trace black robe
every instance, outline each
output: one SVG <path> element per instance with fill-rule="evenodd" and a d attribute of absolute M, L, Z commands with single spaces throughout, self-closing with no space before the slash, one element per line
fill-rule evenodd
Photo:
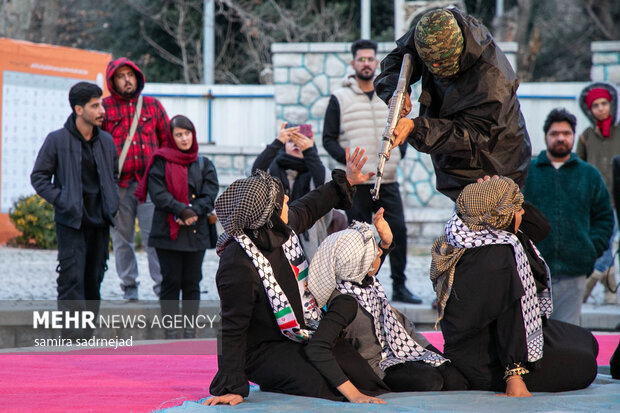
<path fill-rule="evenodd" d="M 517 270 L 512 245 L 492 245 L 466 250 L 456 266 L 452 291 L 447 303 L 441 325 L 445 342 L 444 353 L 469 381 L 472 390 L 490 390 L 504 392 L 506 387 L 503 378 L 507 366 L 521 362 L 531 371 L 523 377 L 529 391 L 551 392 L 575 390 L 587 387 L 597 375 L 596 357 L 598 353 L 598 344 L 592 334 L 581 327 L 553 320 L 543 319 L 543 333 L 544 337 L 543 358 L 534 364 L 527 362 L 527 348 L 520 299 L 524 293 Z"/>
<path fill-rule="evenodd" d="M 238 394 L 246 397 L 249 391 L 248 380 L 258 383 L 262 390 L 304 396 L 340 400 L 345 399 L 309 361 L 304 353 L 304 344 L 291 341 L 281 333 L 256 268 L 240 245 L 233 241 L 226 247 L 221 256 L 216 278 L 221 307 L 222 329 L 218 341 L 218 371 L 211 384 L 210 391 L 211 395 Z M 298 234 L 306 230 L 332 208 L 349 209 L 354 191 L 347 183 L 343 171 L 334 171 L 333 180 L 289 204 L 288 226 Z M 277 281 L 289 300 L 298 321 L 303 327 L 303 312 L 296 279 L 280 245 L 287 240 L 270 232 L 267 237 L 253 240 L 271 264 Z M 370 370 L 367 364 L 351 346 L 350 351 L 340 348 L 335 350 L 336 358 L 347 377 L 355 384 L 358 377 Z M 365 364 L 364 373 L 355 371 Z"/>

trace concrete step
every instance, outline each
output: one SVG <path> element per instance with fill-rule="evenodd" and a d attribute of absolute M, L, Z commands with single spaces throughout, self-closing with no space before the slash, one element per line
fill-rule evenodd
<path fill-rule="evenodd" d="M 96 337 L 101 338 L 120 338 L 125 339 L 132 337 L 133 341 L 144 340 L 156 340 L 164 338 L 164 330 L 161 326 L 162 321 L 159 303 L 155 301 L 143 301 L 128 303 L 121 301 L 103 301 L 100 310 L 100 317 L 108 323 L 99 329 L 100 323 L 96 323 Z M 35 347 L 35 340 L 59 338 L 61 330 L 40 324 L 34 329 L 35 315 L 41 317 L 44 311 L 56 309 L 56 301 L 0 301 L 0 348 Z M 585 304 L 582 309 L 582 326 L 593 331 L 620 331 L 620 306 Z M 220 325 L 220 312 L 219 301 L 201 301 L 197 332 L 197 338 L 215 338 Z M 394 307 L 405 314 L 414 323 L 419 331 L 433 331 L 437 314 L 428 303 L 416 305 L 394 302 Z M 134 320 L 134 326 L 130 327 L 127 320 Z"/>

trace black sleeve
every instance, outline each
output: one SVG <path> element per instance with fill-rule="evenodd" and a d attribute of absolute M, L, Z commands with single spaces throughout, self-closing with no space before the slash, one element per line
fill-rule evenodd
<path fill-rule="evenodd" d="M 397 41 L 397 47 L 384 58 L 381 63 L 381 73 L 374 79 L 374 84 L 377 95 L 387 104 L 396 88 L 404 55 L 407 53 L 411 54 L 413 63 L 412 73 L 409 79 L 409 94 L 411 91 L 410 86 L 419 80 L 424 68 L 424 64 L 419 57 L 415 48 L 413 39 L 414 35 L 414 27 Z"/>
<path fill-rule="evenodd" d="M 379 242 L 379 248 L 381 249 L 382 253 L 381 257 L 380 258 L 380 262 L 379 271 L 382 266 L 387 256 L 395 247 L 395 243 L 393 241 L 392 244 L 387 248 L 382 248 Z"/>
<path fill-rule="evenodd" d="M 219 185 L 216 171 L 212 162 L 204 156 L 204 165 L 201 171 L 201 179 L 202 177 L 201 185 L 199 185 L 200 191 L 197 195 L 197 198 L 191 202 L 192 206 L 191 207 L 199 216 L 209 214 L 214 208 L 214 203 L 219 191 Z M 197 164 L 201 164 L 198 160 Z"/>
<path fill-rule="evenodd" d="M 325 184 L 325 168 L 321 161 L 315 144 L 313 146 L 303 151 L 304 161 L 306 166 L 312 175 L 312 179 L 314 183 L 315 187 Z"/>
<path fill-rule="evenodd" d="M 332 180 L 325 184 L 317 188 L 300 198 L 289 203 L 288 225 L 299 235 L 311 227 L 318 220 L 333 208 L 346 210 L 350 208 L 352 204 L 355 192 L 355 188 L 350 185 L 347 179 L 344 171 L 337 169 L 332 172 Z"/>
<path fill-rule="evenodd" d="M 175 199 L 168 189 L 165 176 L 165 168 L 166 160 L 160 157 L 156 157 L 149 171 L 148 178 L 148 192 L 155 207 L 168 213 L 171 213 L 176 216 L 180 216 L 181 213 L 188 205 Z"/>
<path fill-rule="evenodd" d="M 270 165 L 273 160 L 281 149 L 284 148 L 284 144 L 277 139 L 273 139 L 275 140 L 267 146 L 258 156 L 254 162 L 251 169 L 252 173 L 259 169 L 264 171 L 268 171 Z"/>
<path fill-rule="evenodd" d="M 336 340 L 347 326 L 354 320 L 357 313 L 358 304 L 355 298 L 344 294 L 340 294 L 331 299 L 327 305 L 327 310 L 322 319 L 316 331 L 306 347 L 304 349 L 307 356 L 310 361 L 321 374 L 332 386 L 337 387 L 349 380 L 339 365 L 335 358 L 333 350 Z"/>
<path fill-rule="evenodd" d="M 211 395 L 238 394 L 246 398 L 249 392 L 249 386 L 245 371 L 247 339 L 247 335 L 258 294 L 258 279 L 256 271 L 240 248 L 233 244 L 228 246 L 222 255 L 216 277 L 217 290 L 220 298 L 221 316 L 221 332 L 218 338 L 218 370 L 210 386 Z"/>
<path fill-rule="evenodd" d="M 52 183 L 52 178 L 56 173 L 56 169 L 58 161 L 58 156 L 54 139 L 52 135 L 48 135 L 39 151 L 32 171 L 30 177 L 31 183 L 37 194 L 43 198 L 52 205 L 56 206 L 55 203 L 61 193 L 61 189 Z"/>
<path fill-rule="evenodd" d="M 497 347 L 497 352 L 502 366 L 506 369 L 512 369 L 518 364 L 525 367 L 527 360 L 527 342 L 520 301 L 515 301 L 511 306 L 498 317 L 495 323 L 495 328 L 491 327 L 496 339 Z"/>
<path fill-rule="evenodd" d="M 323 146 L 330 156 L 338 162 L 342 164 L 346 164 L 346 157 L 345 148 L 342 148 L 339 143 L 340 129 L 340 108 L 337 98 L 333 95 L 331 95 L 325 114 L 322 139 Z"/>

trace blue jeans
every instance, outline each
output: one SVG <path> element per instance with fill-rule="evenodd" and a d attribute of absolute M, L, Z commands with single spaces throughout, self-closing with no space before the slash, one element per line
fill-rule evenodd
<path fill-rule="evenodd" d="M 608 249 L 597 259 L 594 265 L 594 269 L 599 271 L 604 272 L 610 267 L 614 265 L 614 257 L 613 244 L 615 239 L 618 232 L 618 220 L 614 211 L 614 225 Z"/>

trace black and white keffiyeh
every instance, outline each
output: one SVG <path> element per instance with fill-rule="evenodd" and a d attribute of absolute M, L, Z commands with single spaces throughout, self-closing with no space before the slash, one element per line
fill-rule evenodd
<path fill-rule="evenodd" d="M 500 244 L 509 244 L 513 247 L 518 274 L 525 293 L 521 298 L 521 306 L 527 342 L 528 361 L 533 362 L 542 358 L 543 348 L 542 314 L 549 318 L 553 308 L 550 290 L 546 288 L 538 294 L 531 268 L 524 249 L 516 235 L 502 230 L 488 230 L 472 231 L 465 225 L 455 212 L 445 227 L 445 234 L 448 243 L 457 248 L 467 249 Z M 550 274 L 547 267 L 547 284 L 550 285 Z M 534 250 L 539 257 L 544 262 L 538 251 L 532 244 Z"/>
<path fill-rule="evenodd" d="M 325 306 L 335 289 L 337 280 L 359 282 L 370 272 L 373 262 L 379 251 L 377 244 L 374 239 L 374 233 L 370 224 L 354 221 L 348 228 L 330 235 L 322 242 L 312 259 L 308 286 L 320 307 Z"/>
<path fill-rule="evenodd" d="M 551 293 L 548 288 L 538 293 L 528 258 L 517 236 L 505 230 L 514 224 L 516 213 L 522 213 L 523 196 L 517 184 L 508 177 L 500 177 L 467 185 L 456 200 L 456 211 L 445 226 L 445 234 L 434 242 L 431 250 L 432 258 L 430 274 L 438 300 L 438 322 L 443 317 L 445 306 L 451 294 L 456 265 L 466 249 L 498 244 L 509 244 L 513 247 L 518 274 L 525 293 L 521 300 L 521 305 L 527 342 L 528 362 L 536 361 L 542 357 L 543 343 L 542 322 L 541 317 L 544 313 L 548 318 L 552 311 Z M 547 286 L 551 286 L 549 270 L 546 265 Z M 537 249 L 531 244 L 533 250 L 544 264 L 544 262 Z"/>
<path fill-rule="evenodd" d="M 437 367 L 449 360 L 440 355 L 424 348 L 413 339 L 398 320 L 391 307 L 380 282 L 374 276 L 373 283 L 366 287 L 353 284 L 348 281 L 338 281 L 337 288 L 340 292 L 354 296 L 362 307 L 373 317 L 375 334 L 382 349 L 379 366 L 383 371 L 394 365 L 410 361 L 422 361 L 434 367 Z"/>
<path fill-rule="evenodd" d="M 336 289 L 342 293 L 352 295 L 358 302 L 374 319 L 374 332 L 380 344 L 382 357 L 379 366 L 384 370 L 391 366 L 408 361 L 423 361 L 437 367 L 448 360 L 415 342 L 398 320 L 392 309 L 381 285 L 375 276 L 369 286 L 363 287 L 359 284 L 371 270 L 374 259 L 378 256 L 379 249 L 374 239 L 374 233 L 370 224 L 354 221 L 349 228 L 335 233 L 326 238 L 320 246 L 311 262 L 308 286 L 320 306 L 324 305 Z"/>
<path fill-rule="evenodd" d="M 275 210 L 281 210 L 283 197 L 282 185 L 280 181 L 270 176 L 266 171 L 256 170 L 252 176 L 234 181 L 215 201 L 215 212 L 225 232 L 218 238 L 216 252 L 220 255 L 233 237 L 244 234 L 244 229 L 258 229 L 266 225 L 270 225 L 270 219 Z"/>
<path fill-rule="evenodd" d="M 308 263 L 303 252 L 299 239 L 293 231 L 287 242 L 281 246 L 292 268 L 297 280 L 299 292 L 301 298 L 305 323 L 308 328 L 302 328 L 296 318 L 290 302 L 274 276 L 273 269 L 269 261 L 256 246 L 248 236 L 244 234 L 234 237 L 250 258 L 254 266 L 256 267 L 280 330 L 284 336 L 294 341 L 307 343 L 318 326 L 321 316 L 320 308 L 316 304 L 315 300 L 308 290 L 307 285 Z"/>
<path fill-rule="evenodd" d="M 263 170 L 256 170 L 252 176 L 234 182 L 216 199 L 215 206 L 216 213 L 225 231 L 218 240 L 216 250 L 220 256 L 228 244 L 235 239 L 252 261 L 262 282 L 280 330 L 289 339 L 303 343 L 309 339 L 318 325 L 321 315 L 315 299 L 309 292 L 307 286 L 308 263 L 298 237 L 292 230 L 286 242 L 282 244 L 282 249 L 295 275 L 302 304 L 305 324 L 308 328 L 302 328 L 296 317 L 289 301 L 276 279 L 270 262 L 245 232 L 245 230 L 255 230 L 256 237 L 263 228 L 273 228 L 273 214 L 281 210 L 284 199 L 282 184 Z"/>

